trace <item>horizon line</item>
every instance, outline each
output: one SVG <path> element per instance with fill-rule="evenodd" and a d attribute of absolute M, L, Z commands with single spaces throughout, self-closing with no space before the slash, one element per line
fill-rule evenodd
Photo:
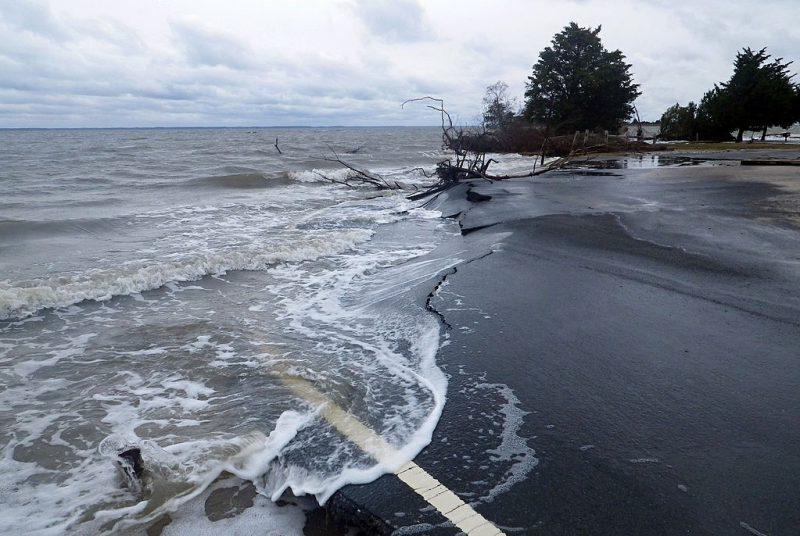
<path fill-rule="evenodd" d="M 181 126 L 177 125 L 173 126 L 72 126 L 36 127 L 6 127 L 0 126 L 0 130 L 120 130 L 143 129 L 289 129 L 312 128 L 385 128 L 389 127 L 398 128 L 439 128 L 441 125 L 397 125 L 387 124 L 385 125 L 256 125 L 234 126 L 226 125 L 204 126 Z M 464 125 L 467 126 L 477 126 L 475 125 Z"/>

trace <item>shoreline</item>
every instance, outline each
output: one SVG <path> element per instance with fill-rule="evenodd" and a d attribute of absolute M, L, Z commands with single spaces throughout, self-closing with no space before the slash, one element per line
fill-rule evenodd
<path fill-rule="evenodd" d="M 425 257 L 450 259 L 456 252 L 463 261 L 416 284 L 412 299 L 440 321 L 444 337 L 435 361 L 449 378 L 446 404 L 430 443 L 413 461 L 482 518 L 481 534 L 685 534 L 787 533 L 800 525 L 794 504 L 800 501 L 791 476 L 800 473 L 800 457 L 791 447 L 799 441 L 800 367 L 793 350 L 800 346 L 800 272 L 794 259 L 800 259 L 799 168 L 786 166 L 744 166 L 721 153 L 687 166 L 681 154 L 641 153 L 630 155 L 592 155 L 571 161 L 569 167 L 531 179 L 464 182 L 429 199 L 424 205 L 457 222 L 461 231 Z M 312 499 L 284 497 L 278 503 L 305 511 L 305 535 L 344 534 L 353 529 L 370 534 L 456 534 L 465 532 L 401 478 L 391 472 L 368 484 L 344 486 L 319 508 Z M 219 491 L 205 513 L 222 518 L 240 515 L 253 505 L 247 482 Z M 147 532 L 158 535 L 169 523 L 161 518 Z M 800 158 L 800 147 L 780 154 L 791 159 Z M 753 150 L 741 159 L 761 158 Z M 627 165 L 641 157 L 643 167 Z"/>
<path fill-rule="evenodd" d="M 459 222 L 463 233 L 459 241 L 471 260 L 460 264 L 430 304 L 452 329 L 436 360 L 450 377 L 447 403 L 432 442 L 415 461 L 504 531 L 531 534 L 591 533 L 596 534 L 647 533 L 746 534 L 746 526 L 773 535 L 800 528 L 800 497 L 790 475 L 800 474 L 800 457 L 791 447 L 798 442 L 800 367 L 794 352 L 800 345 L 800 274 L 792 259 L 800 255 L 796 211 L 789 210 L 800 200 L 797 167 L 738 165 L 722 162 L 717 165 L 604 170 L 598 175 L 587 168 L 566 169 L 528 180 L 468 183 L 452 189 L 428 203 Z M 516 409 L 525 416 L 515 432 L 537 460 L 515 483 L 488 500 L 480 498 L 480 478 L 504 478 L 486 469 L 497 452 L 489 436 L 477 440 L 494 417 L 490 402 L 475 408 L 476 384 L 506 385 L 520 401 Z M 459 531 L 407 489 L 391 474 L 368 485 L 343 487 L 336 495 L 403 533 L 454 534 Z M 481 412 L 492 417 L 477 425 Z"/>

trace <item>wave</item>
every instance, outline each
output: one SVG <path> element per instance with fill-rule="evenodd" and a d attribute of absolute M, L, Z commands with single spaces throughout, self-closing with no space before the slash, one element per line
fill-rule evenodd
<path fill-rule="evenodd" d="M 318 168 L 288 172 L 288 177 L 295 181 L 307 183 L 320 182 L 328 182 L 328 178 L 337 181 L 344 181 L 353 173 L 348 169 L 343 167 L 341 168 L 328 168 L 324 169 Z M 399 181 L 402 183 L 427 183 L 431 180 L 426 176 L 421 167 L 410 167 L 409 166 L 394 168 L 365 168 L 365 170 L 382 176 L 391 181 Z M 426 172 L 432 173 L 435 169 L 429 165 Z"/>
<path fill-rule="evenodd" d="M 45 238 L 57 235 L 80 233 L 92 234 L 99 232 L 124 228 L 130 220 L 126 217 L 113 217 L 111 218 L 81 218 L 58 220 L 0 220 L 0 243 L 12 243 L 31 238 Z"/>
<path fill-rule="evenodd" d="M 186 185 L 214 188 L 245 189 L 256 189 L 280 186 L 284 186 L 292 183 L 291 178 L 284 174 L 273 176 L 269 176 L 262 173 L 235 173 L 233 174 L 194 178 L 181 182 L 180 185 Z"/>
<path fill-rule="evenodd" d="M 132 294 L 161 287 L 170 282 L 182 282 L 196 280 L 208 275 L 222 274 L 232 270 L 265 270 L 278 263 L 310 260 L 343 252 L 372 237 L 372 231 L 359 229 L 306 239 L 266 251 L 260 246 L 234 247 L 188 255 L 173 260 L 137 261 L 112 269 L 96 269 L 76 274 L 14 282 L 8 280 L 0 282 L 0 320 L 30 316 L 41 309 L 65 307 L 86 300 L 104 301 L 116 296 Z"/>
<path fill-rule="evenodd" d="M 345 181 L 352 173 L 348 168 L 315 168 L 299 170 L 278 172 L 270 174 L 231 166 L 228 174 L 192 178 L 178 182 L 162 182 L 157 186 L 166 187 L 182 187 L 186 186 L 206 188 L 235 189 L 257 189 L 284 186 L 297 182 L 306 183 L 313 183 L 330 182 L 325 177 L 338 181 Z M 399 168 L 377 168 L 368 170 L 393 179 L 408 180 L 413 182 L 420 179 L 427 180 L 425 176 L 419 172 L 419 168 L 401 167 Z"/>
<path fill-rule="evenodd" d="M 348 169 L 344 168 L 334 169 L 315 169 L 306 170 L 292 171 L 288 172 L 288 177 L 297 182 L 308 183 L 329 182 L 325 177 L 338 181 L 343 181 L 347 179 L 351 173 Z"/>
<path fill-rule="evenodd" d="M 359 249 L 359 254 L 334 257 L 324 269 L 315 263 L 283 265 L 273 270 L 272 290 L 282 297 L 275 305 L 276 319 L 294 342 L 277 353 L 262 347 L 258 355 L 247 358 L 283 392 L 289 392 L 293 403 L 277 417 L 268 436 L 258 430 L 224 438 L 208 437 L 162 446 L 133 434 L 108 436 L 100 445 L 99 453 L 111 460 L 131 446 L 139 447 L 148 470 L 157 476 L 151 480 L 154 491 L 142 512 L 123 507 L 104 510 L 101 522 L 117 521 L 114 530 L 140 526 L 197 498 L 225 472 L 252 483 L 261 494 L 276 502 L 288 489 L 296 496 L 313 495 L 323 505 L 335 491 L 348 484 L 364 484 L 396 470 L 429 444 L 445 403 L 448 380 L 435 361 L 442 333 L 438 321 L 418 305 L 409 305 L 412 288 L 457 262 L 456 258 L 418 259 L 432 246 L 397 249 L 373 242 Z M 202 382 L 171 382 L 169 388 L 178 385 L 188 394 L 206 388 Z M 118 419 L 132 419 L 127 409 L 104 418 L 114 429 L 131 430 L 113 424 Z M 264 337 L 263 331 L 250 332 L 248 328 L 238 338 L 257 342 Z M 144 399 L 164 399 L 157 386 L 151 386 Z M 269 388 L 257 390 L 258 400 L 268 399 L 272 393 Z M 153 408 L 137 396 L 133 405 Z M 268 423 L 260 413 L 259 426 Z M 226 393 L 215 392 L 220 401 Z M 313 357 L 303 350 L 313 348 Z M 198 369 L 195 378 L 204 377 Z"/>

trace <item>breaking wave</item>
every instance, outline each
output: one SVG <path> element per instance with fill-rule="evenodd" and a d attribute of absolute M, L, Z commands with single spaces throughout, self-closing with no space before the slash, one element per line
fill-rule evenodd
<path fill-rule="evenodd" d="M 0 282 L 0 319 L 19 318 L 28 316 L 41 309 L 63 307 L 86 300 L 107 300 L 114 296 L 127 295 L 158 288 L 170 282 L 182 282 L 196 280 L 208 275 L 222 274 L 232 270 L 264 270 L 278 263 L 309 260 L 345 251 L 366 240 L 372 235 L 372 230 L 353 229 L 307 239 L 303 241 L 265 250 L 258 246 L 233 247 L 181 256 L 177 258 L 154 261 L 135 261 L 118 268 L 96 269 L 76 274 L 13 282 L 7 280 Z"/>

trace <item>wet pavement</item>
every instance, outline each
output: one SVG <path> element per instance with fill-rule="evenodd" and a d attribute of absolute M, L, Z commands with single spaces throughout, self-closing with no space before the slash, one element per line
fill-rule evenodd
<path fill-rule="evenodd" d="M 429 203 L 459 221 L 463 235 L 445 247 L 463 250 L 465 262 L 430 282 L 431 295 L 420 295 L 441 318 L 449 335 L 436 360 L 449 376 L 448 399 L 431 444 L 414 461 L 505 534 L 800 534 L 800 344 L 800 169 L 791 167 L 715 165 L 659 155 L 549 173 L 532 180 L 464 183 Z M 369 484 L 343 488 L 331 503 L 381 520 L 372 532 L 455 534 L 462 531 L 393 474 Z"/>

